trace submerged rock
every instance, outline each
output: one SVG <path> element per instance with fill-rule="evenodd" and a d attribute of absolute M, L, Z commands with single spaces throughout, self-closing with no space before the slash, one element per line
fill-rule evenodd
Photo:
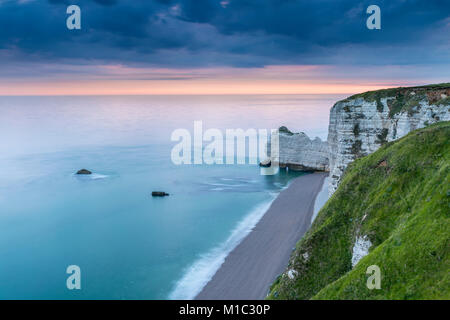
<path fill-rule="evenodd" d="M 76 172 L 78 173 L 75 174 L 80 175 L 88 175 L 92 174 L 92 172 L 86 169 L 82 169 Z"/>
<path fill-rule="evenodd" d="M 153 191 L 152 194 L 153 197 L 162 197 L 169 196 L 169 194 L 165 192 L 157 191 Z"/>

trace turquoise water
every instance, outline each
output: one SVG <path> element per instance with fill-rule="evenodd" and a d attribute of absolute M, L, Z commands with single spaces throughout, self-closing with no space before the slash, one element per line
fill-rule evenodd
<path fill-rule="evenodd" d="M 145 299 L 192 298 L 214 273 L 229 251 L 249 232 L 279 191 L 284 188 L 295 174 L 281 173 L 275 176 L 262 176 L 256 165 L 174 165 L 170 159 L 170 152 L 175 143 L 170 141 L 170 133 L 177 128 L 192 130 L 193 120 L 203 120 L 205 128 L 275 128 L 283 124 L 295 131 L 301 130 L 310 135 L 325 138 L 328 120 L 328 110 L 337 96 L 290 96 L 170 97 L 156 96 L 152 97 L 0 97 L 0 299 Z M 77 264 L 81 269 L 81 290 L 67 290 L 66 285 L 66 267 Z M 88 177 L 78 177 L 73 173 L 82 168 L 93 170 L 95 174 Z M 168 198 L 153 198 L 149 195 L 155 189 L 171 193 Z"/>

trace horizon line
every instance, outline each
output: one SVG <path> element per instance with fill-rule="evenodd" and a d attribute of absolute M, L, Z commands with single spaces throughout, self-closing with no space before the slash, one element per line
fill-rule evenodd
<path fill-rule="evenodd" d="M 89 96 L 244 96 L 257 95 L 261 96 L 266 95 L 352 95 L 356 92 L 338 93 L 328 93 L 323 93 L 204 93 L 206 94 L 194 93 L 191 94 L 187 93 L 167 93 L 163 94 L 159 93 L 149 93 L 141 94 L 137 93 L 125 94 L 100 94 L 102 93 L 96 94 L 37 94 L 0 94 L 0 97 L 66 97 Z M 386 89 L 391 88 L 396 88 L 394 87 L 386 87 Z M 373 91 L 372 89 L 367 91 Z"/>

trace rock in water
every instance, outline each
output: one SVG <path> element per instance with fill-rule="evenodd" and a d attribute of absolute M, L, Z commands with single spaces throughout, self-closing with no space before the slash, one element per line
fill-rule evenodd
<path fill-rule="evenodd" d="M 266 159 L 260 162 L 259 166 L 262 167 L 270 167 L 271 165 L 271 159 L 269 158 L 267 159 Z"/>
<path fill-rule="evenodd" d="M 82 175 L 88 175 L 92 174 L 92 172 L 86 169 L 82 169 L 80 170 L 75 174 Z"/>
<path fill-rule="evenodd" d="M 162 197 L 169 196 L 169 194 L 165 192 L 157 191 L 153 191 L 152 194 L 153 197 Z"/>

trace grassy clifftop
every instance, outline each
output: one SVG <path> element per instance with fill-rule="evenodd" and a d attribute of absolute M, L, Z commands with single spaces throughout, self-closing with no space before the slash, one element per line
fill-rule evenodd
<path fill-rule="evenodd" d="M 450 83 L 442 83 L 438 84 L 414 87 L 404 87 L 385 89 L 373 91 L 370 91 L 354 95 L 344 100 L 345 101 L 360 98 L 362 98 L 368 101 L 377 103 L 377 107 L 379 111 L 383 111 L 383 106 L 380 99 L 387 99 L 386 102 L 389 108 L 389 114 L 391 117 L 396 114 L 405 111 L 409 113 L 414 112 L 414 108 L 419 106 L 421 101 L 431 105 L 439 105 L 450 106 Z"/>
<path fill-rule="evenodd" d="M 373 154 L 355 161 L 348 168 L 338 189 L 320 212 L 313 225 L 294 250 L 289 267 L 290 277 L 285 273 L 277 279 L 272 286 L 269 298 L 276 299 L 450 299 L 450 122 L 443 122 L 411 133 L 395 142 L 388 143 Z M 368 236 L 372 244 L 368 253 L 353 269 L 351 264 L 352 252 L 356 237 Z M 366 285 L 367 277 L 366 270 L 369 265 L 377 265 L 381 270 L 381 289 L 369 290 Z"/>

